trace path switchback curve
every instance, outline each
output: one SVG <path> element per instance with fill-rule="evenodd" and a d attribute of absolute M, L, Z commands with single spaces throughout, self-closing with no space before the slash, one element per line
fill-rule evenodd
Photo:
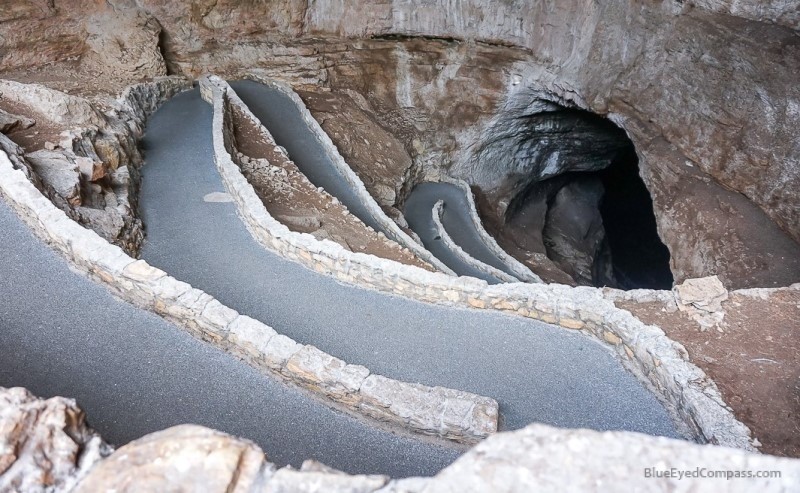
<path fill-rule="evenodd" d="M 505 429 L 519 428 L 533 421 L 566 427 L 633 430 L 657 435 L 678 436 L 669 417 L 656 398 L 637 381 L 604 346 L 586 336 L 530 320 L 498 314 L 436 306 L 345 285 L 266 251 L 252 238 L 237 215 L 234 203 L 204 203 L 203 195 L 225 191 L 211 156 L 211 107 L 201 100 L 197 90 L 176 96 L 151 118 L 144 141 L 147 162 L 143 169 L 140 208 L 149 236 L 141 255 L 149 262 L 209 293 L 228 306 L 261 321 L 301 343 L 312 344 L 332 355 L 393 378 L 464 390 L 498 399 Z"/>
<path fill-rule="evenodd" d="M 376 429 L 369 422 L 338 413 L 303 391 L 288 386 L 259 372 L 236 358 L 190 336 L 187 332 L 155 315 L 117 299 L 107 289 L 72 271 L 66 261 L 34 236 L 0 196 L 0 297 L 0 387 L 22 386 L 43 397 L 59 395 L 74 398 L 89 417 L 90 425 L 116 446 L 166 428 L 185 423 L 199 424 L 253 440 L 269 452 L 271 462 L 298 467 L 309 458 L 352 473 L 380 473 L 399 477 L 435 474 L 462 453 L 459 449 Z"/>

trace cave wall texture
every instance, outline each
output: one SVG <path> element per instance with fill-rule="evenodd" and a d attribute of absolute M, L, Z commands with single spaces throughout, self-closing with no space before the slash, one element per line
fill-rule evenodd
<path fill-rule="evenodd" d="M 442 171 L 463 178 L 498 203 L 514 198 L 505 194 L 510 167 L 526 161 L 519 126 L 545 100 L 605 115 L 626 131 L 639 155 L 641 175 L 652 194 L 660 235 L 670 250 L 675 281 L 717 273 L 732 288 L 786 284 L 800 280 L 800 193 L 800 9 L 796 0 L 501 0 L 197 0 L 178 2 L 163 0 L 1 0 L 0 19 L 0 73 L 15 79 L 64 67 L 75 73 L 127 82 L 169 72 L 196 76 L 209 71 L 232 77 L 248 68 L 298 84 L 322 85 L 338 91 L 353 91 L 364 97 L 384 126 L 402 141 L 415 164 L 430 175 Z M 533 158 L 522 173 L 539 173 Z"/>

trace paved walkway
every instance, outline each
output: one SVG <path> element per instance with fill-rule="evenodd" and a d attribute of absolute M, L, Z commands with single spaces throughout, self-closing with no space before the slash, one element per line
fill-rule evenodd
<path fill-rule="evenodd" d="M 364 365 L 375 372 L 402 380 L 461 389 L 496 398 L 500 402 L 504 429 L 515 429 L 535 421 L 566 427 L 582 427 L 602 430 L 621 429 L 674 437 L 676 433 L 664 408 L 633 376 L 624 370 L 611 351 L 587 336 L 530 320 L 493 313 L 441 307 L 348 286 L 268 252 L 252 239 L 230 203 L 204 203 L 204 194 L 225 191 L 211 156 L 211 109 L 194 91 L 176 96 L 151 118 L 144 144 L 146 151 L 140 206 L 148 238 L 142 254 L 147 261 L 212 294 L 228 306 L 260 320 L 300 342 L 310 344 L 351 363 Z"/>
<path fill-rule="evenodd" d="M 90 424 L 107 440 L 118 445 L 173 425 L 193 422 L 256 441 L 275 463 L 299 465 L 311 457 L 337 468 L 354 473 L 383 473 L 398 477 L 434 474 L 460 455 L 456 450 L 377 430 L 367 422 L 341 414 L 303 392 L 262 374 L 237 359 L 191 337 L 181 329 L 148 312 L 136 308 L 113 297 L 105 288 L 69 270 L 66 261 L 38 240 L 0 198 L 0 298 L 0 387 L 22 386 L 43 397 L 58 395 L 73 397 L 87 413 Z"/>
<path fill-rule="evenodd" d="M 492 284 L 501 282 L 495 276 L 483 273 L 465 262 L 455 254 L 441 241 L 433 219 L 433 208 L 440 199 L 445 203 L 442 215 L 442 225 L 454 242 L 473 258 L 513 276 L 513 272 L 484 244 L 469 215 L 469 205 L 463 191 L 456 186 L 448 183 L 421 183 L 414 188 L 407 199 L 404 208 L 404 213 L 409 225 L 421 239 L 425 247 L 446 265 L 459 275 L 466 275 L 483 279 Z"/>

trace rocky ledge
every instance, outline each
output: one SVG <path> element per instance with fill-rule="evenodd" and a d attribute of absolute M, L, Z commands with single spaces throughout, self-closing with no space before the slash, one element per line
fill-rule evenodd
<path fill-rule="evenodd" d="M 416 492 L 520 491 L 603 491 L 624 481 L 630 491 L 688 491 L 711 490 L 721 492 L 769 491 L 788 492 L 800 489 L 800 460 L 771 457 L 723 447 L 707 446 L 627 432 L 597 432 L 586 430 L 565 430 L 536 424 L 518 431 L 497 434 L 472 449 L 433 478 L 392 479 L 379 475 L 349 475 L 312 461 L 305 461 L 300 469 L 276 467 L 255 443 L 200 426 L 181 425 L 143 437 L 112 451 L 87 424 L 83 414 L 73 400 L 57 397 L 46 400 L 36 398 L 22 388 L 0 389 L 0 491 L 72 491 L 79 493 L 106 491 L 122 492 L 159 491 L 182 492 L 263 492 L 300 491 L 409 493 Z M 771 477 L 747 477 L 751 474 Z"/>

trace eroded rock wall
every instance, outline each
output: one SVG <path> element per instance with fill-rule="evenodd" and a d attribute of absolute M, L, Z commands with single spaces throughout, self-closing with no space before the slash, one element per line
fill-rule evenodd
<path fill-rule="evenodd" d="M 46 400 L 35 397 L 23 388 L 0 388 L 0 490 L 32 492 L 47 491 L 67 491 L 100 460 L 111 453 L 112 449 L 87 425 L 85 415 L 74 400 L 56 396 Z"/>
<path fill-rule="evenodd" d="M 800 199 L 794 191 L 800 186 L 800 145 L 795 130 L 800 124 L 800 43 L 797 3 L 790 0 L 754 1 L 701 0 L 680 2 L 511 0 L 507 1 L 387 0 L 367 2 L 281 0 L 270 2 L 127 0 L 57 0 L 50 2 L 18 2 L 0 18 L 0 70 L 18 71 L 52 61 L 90 69 L 99 50 L 112 60 L 148 61 L 124 77 L 148 76 L 162 68 L 151 59 L 161 52 L 170 71 L 196 76 L 208 71 L 231 75 L 253 70 L 301 84 L 323 85 L 338 91 L 351 90 L 365 97 L 385 128 L 401 139 L 419 172 L 412 179 L 449 172 L 483 188 L 486 173 L 506 174 L 502 159 L 486 163 L 475 150 L 495 138 L 498 119 L 530 114 L 528 106 L 543 92 L 565 103 L 609 117 L 628 132 L 639 154 L 642 177 L 653 195 L 660 235 L 672 253 L 672 270 L 676 280 L 717 274 L 731 287 L 787 284 L 799 278 Z M 123 29 L 135 32 L 117 37 L 125 47 L 132 43 L 143 48 L 132 55 L 99 42 L 96 18 L 110 13 L 124 17 Z"/>
<path fill-rule="evenodd" d="M 55 490 L 83 492 L 108 491 L 206 491 L 211 492 L 254 491 L 430 492 L 562 490 L 594 491 L 609 484 L 624 484 L 632 490 L 667 491 L 675 484 L 657 477 L 654 470 L 663 473 L 673 467 L 683 471 L 723 471 L 721 477 L 685 477 L 688 488 L 721 491 L 797 491 L 800 461 L 761 455 L 724 447 L 702 446 L 682 441 L 625 432 L 598 432 L 587 430 L 565 430 L 535 424 L 521 430 L 494 435 L 475 447 L 432 478 L 391 479 L 380 475 L 349 475 L 308 459 L 300 469 L 276 467 L 258 446 L 247 440 L 196 425 L 182 425 L 147 435 L 124 446 L 114 453 L 86 426 L 83 413 L 72 400 L 59 397 L 45 400 L 35 398 L 23 389 L 0 389 L 0 482 L 0 486 L 11 491 L 41 492 Z M 779 471 L 774 477 L 748 478 L 736 477 L 744 471 Z"/>

